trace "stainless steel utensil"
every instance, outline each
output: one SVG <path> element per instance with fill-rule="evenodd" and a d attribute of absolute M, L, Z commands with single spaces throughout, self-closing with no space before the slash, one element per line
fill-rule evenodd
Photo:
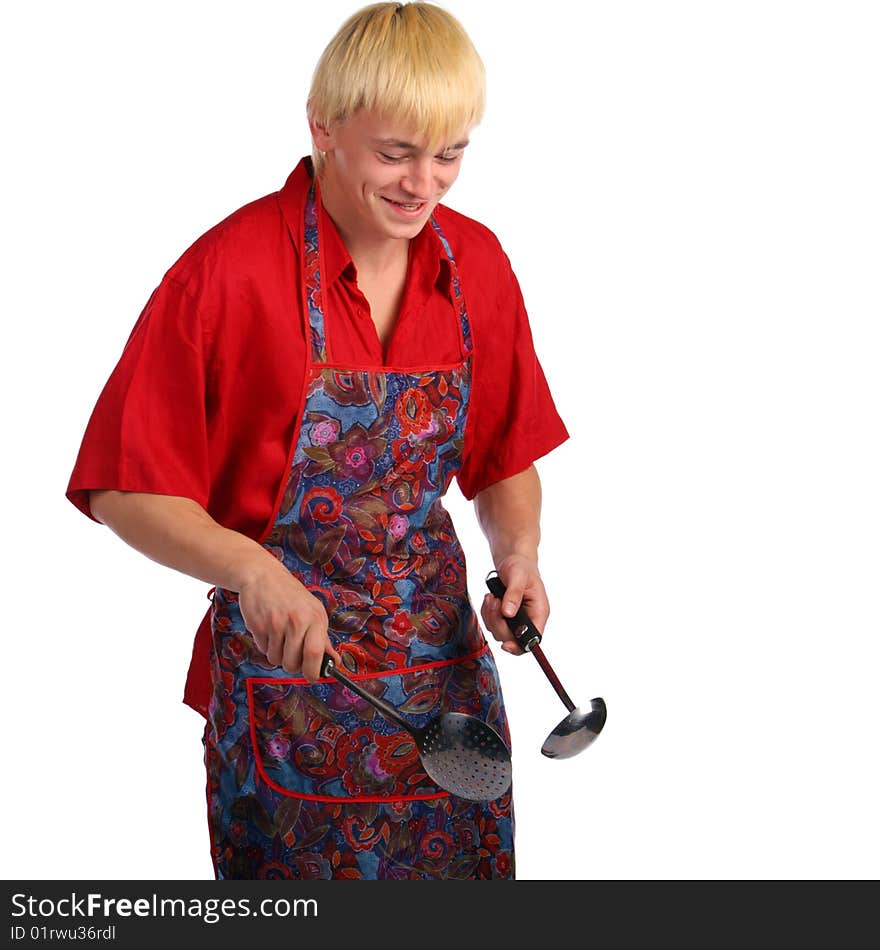
<path fill-rule="evenodd" d="M 410 733 L 414 740 L 425 772 L 441 788 L 461 798 L 476 801 L 491 801 L 503 795 L 511 785 L 511 759 L 509 751 L 499 733 L 489 725 L 476 717 L 460 713 L 449 712 L 433 717 L 424 728 L 414 727 L 389 704 L 366 691 L 362 686 L 340 671 L 330 656 L 325 655 L 321 671 L 322 676 L 331 676 L 376 708 L 384 717 Z"/>
<path fill-rule="evenodd" d="M 552 731 L 545 741 L 541 750 L 544 755 L 551 758 L 567 758 L 576 755 L 592 743 L 604 726 L 607 716 L 606 704 L 602 698 L 592 698 L 590 709 L 586 712 L 575 706 L 539 646 L 542 636 L 521 606 L 514 617 L 503 617 L 514 634 L 520 649 L 533 654 L 569 713 Z M 500 600 L 507 589 L 496 572 L 491 571 L 485 580 L 491 593 Z"/>

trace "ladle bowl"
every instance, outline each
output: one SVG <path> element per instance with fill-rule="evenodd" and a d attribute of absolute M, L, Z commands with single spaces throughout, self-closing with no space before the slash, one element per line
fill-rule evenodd
<path fill-rule="evenodd" d="M 540 647 L 542 634 L 534 625 L 522 606 L 511 618 L 504 617 L 520 648 L 535 657 L 557 694 L 568 710 L 568 714 L 552 731 L 545 741 L 540 751 L 549 758 L 569 758 L 583 751 L 595 740 L 605 723 L 607 716 L 606 704 L 602 698 L 593 698 L 589 712 L 585 712 L 574 704 Z M 496 572 L 492 570 L 486 578 L 486 583 L 491 593 L 500 600 L 506 592 L 506 587 Z"/>
<path fill-rule="evenodd" d="M 595 740 L 605 723 L 607 716 L 606 704 L 602 698 L 593 698 L 589 712 L 584 712 L 579 706 L 571 711 L 552 731 L 545 741 L 541 749 L 542 754 L 549 758 L 569 758 L 583 751 Z"/>

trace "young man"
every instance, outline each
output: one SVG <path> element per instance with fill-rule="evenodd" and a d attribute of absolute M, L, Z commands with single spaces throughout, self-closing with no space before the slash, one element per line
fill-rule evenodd
<path fill-rule="evenodd" d="M 172 266 L 152 295 L 93 411 L 66 494 L 76 506 L 152 559 L 214 585 L 212 604 L 197 634 L 184 699 L 207 718 L 204 739 L 212 854 L 217 878 L 503 878 L 514 876 L 512 793 L 487 803 L 452 797 L 426 775 L 411 737 L 321 671 L 324 655 L 419 725 L 450 709 L 479 716 L 510 742 L 497 671 L 468 596 L 465 557 L 441 499 L 453 477 L 474 507 L 506 590 L 504 613 L 511 617 L 522 604 L 540 630 L 550 612 L 537 564 L 541 489 L 533 462 L 567 439 L 532 344 L 526 312 L 509 261 L 490 230 L 439 203 L 457 178 L 471 131 L 483 117 L 484 66 L 458 21 L 434 5 L 383 3 L 365 8 L 344 24 L 318 63 L 307 105 L 314 156 L 300 161 L 281 190 L 245 205 L 199 238 Z M 519 652 L 496 598 L 486 595 L 482 619 L 504 650 Z"/>

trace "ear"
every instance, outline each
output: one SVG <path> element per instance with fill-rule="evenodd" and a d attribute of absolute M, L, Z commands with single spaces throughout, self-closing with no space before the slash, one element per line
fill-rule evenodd
<path fill-rule="evenodd" d="M 309 125 L 313 142 L 315 146 L 319 151 L 324 152 L 331 150 L 335 145 L 335 137 L 329 127 L 318 124 L 316 120 L 309 118 Z"/>

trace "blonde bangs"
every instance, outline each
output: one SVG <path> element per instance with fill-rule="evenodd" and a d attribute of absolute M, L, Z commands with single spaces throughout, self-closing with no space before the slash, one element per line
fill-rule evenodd
<path fill-rule="evenodd" d="M 431 148 L 455 144 L 458 138 L 480 122 L 485 108 L 485 77 L 483 63 L 459 22 L 449 13 L 431 4 L 418 2 L 405 4 L 389 3 L 372 4 L 355 14 L 345 23 L 323 53 L 314 73 L 308 104 L 309 118 L 323 125 L 346 120 L 361 107 L 368 108 L 426 137 Z"/>

